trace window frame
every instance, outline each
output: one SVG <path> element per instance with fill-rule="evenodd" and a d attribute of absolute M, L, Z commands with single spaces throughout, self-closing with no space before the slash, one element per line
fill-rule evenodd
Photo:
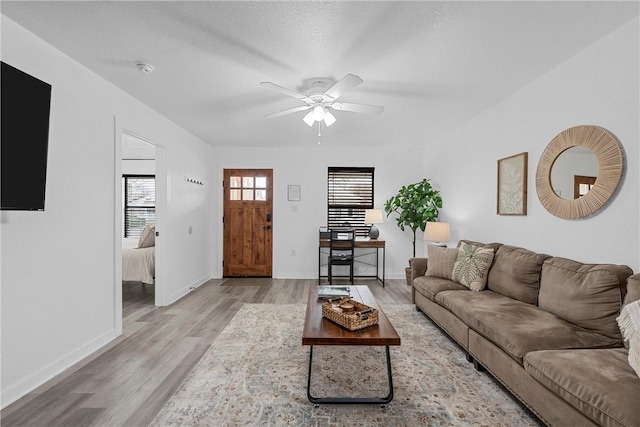
<path fill-rule="evenodd" d="M 356 236 L 363 237 L 368 235 L 370 225 L 365 224 L 364 219 L 366 209 L 372 209 L 374 205 L 375 183 L 375 167 L 328 167 L 327 174 L 327 228 L 343 226 L 344 221 L 349 222 L 349 226 L 355 228 L 356 232 Z M 343 182 L 341 185 L 336 185 L 341 176 L 344 179 L 351 179 L 361 181 L 350 184 L 352 188 L 348 188 Z M 348 213 L 340 212 L 340 210 L 348 210 Z M 367 194 L 358 193 L 364 190 Z"/>

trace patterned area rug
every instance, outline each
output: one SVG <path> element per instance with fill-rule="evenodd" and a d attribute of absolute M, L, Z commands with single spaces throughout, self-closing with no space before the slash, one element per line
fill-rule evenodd
<path fill-rule="evenodd" d="M 349 405 L 329 404 L 316 407 L 306 399 L 309 347 L 300 345 L 305 309 L 303 304 L 276 305 L 270 304 L 245 304 L 152 422 L 152 426 L 455 426 L 540 426 L 539 422 L 524 409 L 486 373 L 477 372 L 466 360 L 463 352 L 412 305 L 384 305 L 384 310 L 401 337 L 402 346 L 391 348 L 394 390 L 394 400 L 384 408 L 377 405 Z M 388 392 L 384 348 L 362 347 L 315 346 L 314 351 L 311 391 L 314 397 L 359 394 L 383 397 Z"/>

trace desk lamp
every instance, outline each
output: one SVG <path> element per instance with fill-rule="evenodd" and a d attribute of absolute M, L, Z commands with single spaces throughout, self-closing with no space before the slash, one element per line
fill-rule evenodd
<path fill-rule="evenodd" d="M 365 209 L 365 218 L 364 220 L 365 224 L 372 224 L 369 233 L 369 239 L 377 239 L 379 236 L 379 231 L 375 224 L 379 224 L 383 223 L 383 217 L 381 209 Z"/>
<path fill-rule="evenodd" d="M 424 240 L 433 242 L 432 245 L 435 246 L 446 247 L 446 242 L 450 242 L 450 230 L 449 223 L 441 222 L 433 222 L 429 221 L 426 225 L 424 236 Z"/>

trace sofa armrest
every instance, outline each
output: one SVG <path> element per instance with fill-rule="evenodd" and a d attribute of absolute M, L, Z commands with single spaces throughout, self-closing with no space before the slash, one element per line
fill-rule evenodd
<path fill-rule="evenodd" d="M 409 263 L 411 270 L 410 282 L 411 290 L 412 303 L 415 303 L 415 289 L 413 285 L 413 282 L 416 277 L 422 276 L 426 273 L 428 260 L 427 258 L 413 257 L 409 259 Z"/>
<path fill-rule="evenodd" d="M 640 299 L 640 272 L 627 278 L 626 294 L 623 305 L 625 305 Z"/>
<path fill-rule="evenodd" d="M 412 282 L 416 277 L 425 275 L 427 268 L 428 261 L 427 257 L 423 258 L 414 257 L 409 259 L 409 263 L 412 272 L 411 277 Z"/>

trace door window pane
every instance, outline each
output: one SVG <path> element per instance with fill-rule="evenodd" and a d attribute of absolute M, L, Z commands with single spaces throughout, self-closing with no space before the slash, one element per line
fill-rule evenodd
<path fill-rule="evenodd" d="M 230 176 L 229 200 L 263 201 L 267 201 L 267 177 L 235 176 Z"/>

